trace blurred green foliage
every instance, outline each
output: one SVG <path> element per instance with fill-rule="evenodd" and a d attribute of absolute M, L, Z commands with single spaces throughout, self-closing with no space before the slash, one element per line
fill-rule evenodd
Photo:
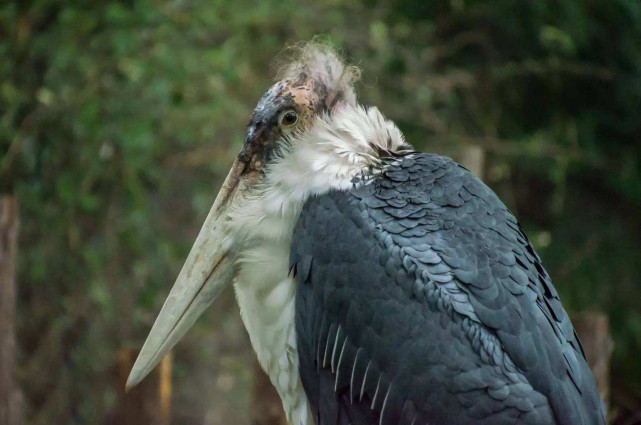
<path fill-rule="evenodd" d="M 141 343 L 178 270 L 238 147 L 251 109 L 271 81 L 270 62 L 284 46 L 325 33 L 364 73 L 359 88 L 362 103 L 377 105 L 403 129 L 409 141 L 422 150 L 448 153 L 468 143 L 483 146 L 488 156 L 486 179 L 524 224 L 569 310 L 599 309 L 609 313 L 615 344 L 613 363 L 615 403 L 617 391 L 641 399 L 641 295 L 641 3 L 627 0 L 499 1 L 370 1 L 326 0 L 308 3 L 291 0 L 241 1 L 192 0 L 102 1 L 31 0 L 2 2 L 0 14 L 0 190 L 16 193 L 21 203 L 19 294 L 20 380 L 26 396 L 27 424 L 104 423 L 116 401 L 113 373 L 119 347 Z M 232 373 L 244 394 L 249 380 L 247 343 L 233 307 L 233 296 L 227 293 L 218 312 L 193 332 L 177 356 L 176 375 L 178 391 L 175 396 L 174 419 L 182 424 L 230 420 L 229 412 L 205 411 L 216 391 L 230 389 L 223 373 Z M 216 403 L 231 404 L 239 420 L 246 398 L 230 397 Z M 217 371 L 197 380 L 195 369 Z"/>

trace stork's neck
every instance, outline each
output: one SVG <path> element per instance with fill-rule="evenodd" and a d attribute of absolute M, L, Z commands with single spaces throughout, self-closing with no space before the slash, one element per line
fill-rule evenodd
<path fill-rule="evenodd" d="M 348 189 L 355 175 L 369 172 L 378 167 L 381 153 L 394 154 L 411 148 L 405 141 L 399 129 L 390 121 L 386 120 L 377 108 L 343 105 L 331 115 L 319 117 L 309 130 L 292 139 L 281 157 L 268 167 L 265 182 L 265 191 L 278 191 L 283 197 L 282 203 L 292 205 L 298 214 L 307 197 L 327 192 L 331 189 Z"/>
<path fill-rule="evenodd" d="M 292 234 L 304 203 L 309 197 L 333 190 L 348 190 L 357 175 L 369 172 L 378 166 L 378 152 L 394 152 L 405 147 L 402 136 L 396 127 L 384 119 L 376 108 L 344 107 L 329 117 L 320 117 L 311 129 L 290 141 L 290 145 L 276 161 L 268 166 L 259 191 L 236 206 L 230 213 L 230 229 L 242 246 L 237 257 L 235 286 L 242 317 L 261 365 L 280 394 L 289 422 L 296 425 L 312 424 L 305 395 L 299 378 L 294 319 L 295 282 L 288 275 L 288 262 Z"/>

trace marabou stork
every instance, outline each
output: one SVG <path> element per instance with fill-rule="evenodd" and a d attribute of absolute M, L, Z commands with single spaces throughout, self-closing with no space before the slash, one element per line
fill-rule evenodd
<path fill-rule="evenodd" d="M 532 424 L 584 425 L 605 424 L 605 412 L 579 341 L 549 277 L 516 219 L 491 189 L 464 168 L 446 157 L 415 152 L 396 126 L 375 108 L 358 105 L 353 88 L 355 68 L 347 66 L 330 48 L 309 44 L 280 72 L 279 81 L 265 93 L 252 113 L 243 145 L 131 372 L 127 386 L 135 385 L 161 360 L 223 289 L 233 282 L 243 321 L 259 361 L 280 395 L 289 424 L 401 424 L 405 425 Z"/>

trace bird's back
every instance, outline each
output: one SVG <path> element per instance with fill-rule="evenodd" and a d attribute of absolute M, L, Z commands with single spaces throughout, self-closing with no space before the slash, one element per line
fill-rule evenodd
<path fill-rule="evenodd" d="M 471 173 L 449 159 L 435 155 L 413 153 L 400 158 L 388 158 L 378 174 L 357 183 L 351 191 L 334 191 L 307 201 L 295 230 L 290 259 L 298 280 L 296 322 L 301 378 L 318 424 L 427 423 L 438 425 L 519 423 L 524 424 L 596 425 L 605 423 L 602 404 L 576 334 L 552 284 L 520 226 L 497 196 Z"/>

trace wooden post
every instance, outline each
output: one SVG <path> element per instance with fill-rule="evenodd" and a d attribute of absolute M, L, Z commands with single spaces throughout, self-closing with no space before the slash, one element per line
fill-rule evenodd
<path fill-rule="evenodd" d="M 160 410 L 159 411 L 160 418 L 159 419 L 159 424 L 168 425 L 171 423 L 171 407 L 172 385 L 172 371 L 173 353 L 170 351 L 162 360 L 159 366 L 159 381 L 158 394 Z"/>
<path fill-rule="evenodd" d="M 481 179 L 484 179 L 485 157 L 485 152 L 481 146 L 471 145 L 464 146 L 455 160 L 465 167 L 477 177 Z"/>
<path fill-rule="evenodd" d="M 251 425 L 286 425 L 287 423 L 284 413 L 281 400 L 277 392 L 271 383 L 270 379 L 265 373 L 257 362 L 255 362 L 254 371 L 254 379 L 251 410 Z"/>
<path fill-rule="evenodd" d="M 614 345 L 610 335 L 609 323 L 608 318 L 604 313 L 596 312 L 579 312 L 572 314 L 572 321 L 584 349 L 588 363 L 594 375 L 600 395 L 606 407 L 606 412 L 609 406 L 610 394 L 609 376 L 610 368 L 610 359 Z"/>
<path fill-rule="evenodd" d="M 21 422 L 22 416 L 21 395 L 15 381 L 15 375 L 16 361 L 15 357 L 16 349 L 15 326 L 16 304 L 16 286 L 15 277 L 17 252 L 18 216 L 18 203 L 12 196 L 0 196 L 0 424 L 17 425 Z"/>
<path fill-rule="evenodd" d="M 171 421 L 171 401 L 172 385 L 171 381 L 172 361 L 172 353 L 170 352 L 164 357 L 159 366 L 155 368 L 145 380 L 129 391 L 125 392 L 125 383 L 139 351 L 129 348 L 122 348 L 119 353 L 118 401 L 116 410 L 107 422 L 112 425 L 137 425 L 141 424 L 158 425 L 169 425 Z"/>

